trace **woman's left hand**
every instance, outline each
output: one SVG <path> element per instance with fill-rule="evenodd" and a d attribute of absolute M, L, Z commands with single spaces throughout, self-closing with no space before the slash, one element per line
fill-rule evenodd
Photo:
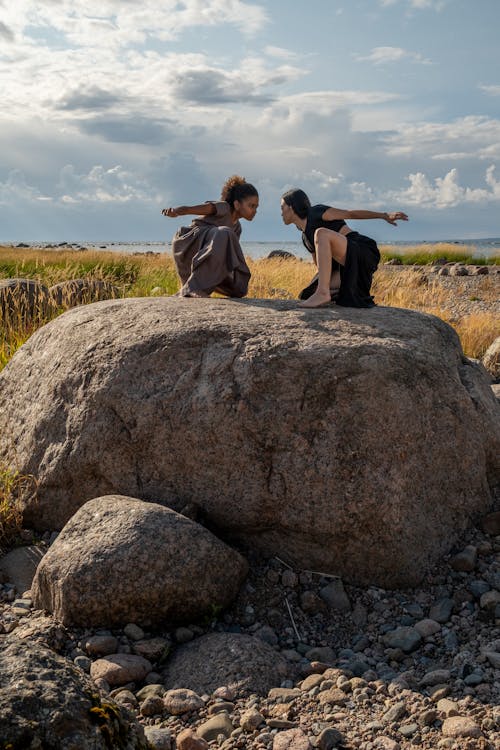
<path fill-rule="evenodd" d="M 172 207 L 167 208 L 162 210 L 162 215 L 167 216 L 173 218 L 177 217 L 181 215 L 181 211 L 179 206 L 178 208 Z"/>
<path fill-rule="evenodd" d="M 386 221 L 392 225 L 397 225 L 397 221 L 408 221 L 408 215 L 403 212 L 395 212 L 391 213 L 386 213 L 384 217 Z"/>

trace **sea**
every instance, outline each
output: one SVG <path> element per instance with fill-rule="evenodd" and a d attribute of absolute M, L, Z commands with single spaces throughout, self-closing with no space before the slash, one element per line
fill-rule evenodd
<path fill-rule="evenodd" d="M 82 240 L 81 242 L 63 242 L 57 243 L 39 242 L 17 243 L 0 243 L 0 245 L 15 247 L 34 247 L 48 249 L 65 249 L 78 251 L 84 249 L 108 251 L 129 254 L 147 254 L 166 253 L 171 251 L 170 243 L 163 241 L 113 241 L 87 242 Z M 496 238 L 458 239 L 427 241 L 379 242 L 380 246 L 392 246 L 400 248 L 441 244 L 452 244 L 457 246 L 457 252 L 461 246 L 472 252 L 473 257 L 480 258 L 488 258 L 500 254 L 500 238 Z M 299 241 L 242 242 L 242 247 L 245 255 L 253 259 L 265 258 L 273 251 L 286 251 L 299 258 L 310 259 L 310 255 Z"/>

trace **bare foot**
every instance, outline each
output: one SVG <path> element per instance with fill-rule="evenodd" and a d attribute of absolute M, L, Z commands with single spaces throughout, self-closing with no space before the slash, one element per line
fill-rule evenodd
<path fill-rule="evenodd" d="M 299 302 L 299 307 L 304 308 L 313 308 L 322 307 L 331 304 L 331 298 L 330 291 L 324 293 L 317 290 L 313 295 L 306 300 Z"/>

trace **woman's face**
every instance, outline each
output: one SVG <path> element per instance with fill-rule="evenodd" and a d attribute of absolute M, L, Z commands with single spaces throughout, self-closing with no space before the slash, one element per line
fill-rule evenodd
<path fill-rule="evenodd" d="M 248 196 L 240 201 L 234 200 L 234 206 L 240 218 L 243 218 L 249 221 L 252 221 L 256 215 L 259 203 L 259 199 L 258 196 Z"/>
<path fill-rule="evenodd" d="M 284 199 L 281 199 L 281 211 L 282 219 L 285 225 L 290 224 L 294 222 L 295 214 L 292 208 L 286 203 Z"/>

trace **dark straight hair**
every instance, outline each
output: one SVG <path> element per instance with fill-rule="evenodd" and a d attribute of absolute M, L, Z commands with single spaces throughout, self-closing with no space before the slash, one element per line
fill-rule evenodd
<path fill-rule="evenodd" d="M 308 211 L 311 207 L 311 203 L 306 193 L 301 189 L 292 189 L 282 194 L 282 199 L 286 204 L 292 208 L 296 215 L 303 219 L 307 217 Z"/>

